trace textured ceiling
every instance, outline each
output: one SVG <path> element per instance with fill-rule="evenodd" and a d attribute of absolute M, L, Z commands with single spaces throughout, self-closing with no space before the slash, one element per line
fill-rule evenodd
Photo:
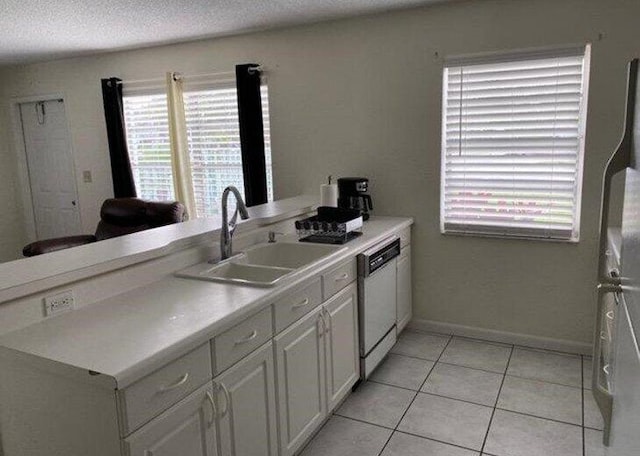
<path fill-rule="evenodd" d="M 112 0 L 106 1 L 84 0 L 0 0 L 0 65 L 24 62 L 31 62 L 118 49 L 131 48 L 233 34 L 253 30 L 318 21 L 327 19 L 407 7 L 433 2 L 437 0 Z"/>

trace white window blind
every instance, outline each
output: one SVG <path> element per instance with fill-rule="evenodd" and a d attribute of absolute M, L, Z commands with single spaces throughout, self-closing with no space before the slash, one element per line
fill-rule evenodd
<path fill-rule="evenodd" d="M 244 186 L 235 82 L 230 83 L 210 85 L 206 88 L 195 90 L 187 90 L 183 93 L 188 142 L 196 204 L 197 217 L 219 215 L 221 194 L 226 186 L 235 185 L 244 196 Z M 166 94 L 143 91 L 138 94 L 132 89 L 123 99 L 128 147 L 138 196 L 150 200 L 175 200 L 173 184 Z M 273 200 L 268 90 L 265 84 L 261 87 L 268 194 L 268 200 Z"/>
<path fill-rule="evenodd" d="M 129 152 L 137 193 L 140 198 L 159 201 L 173 200 L 174 196 L 167 110 L 167 99 L 164 93 L 157 94 L 127 95 L 123 99 L 126 133 Z"/>
<path fill-rule="evenodd" d="M 579 236 L 579 222 L 584 126 L 586 111 L 586 76 L 588 72 L 588 49 L 583 48 L 578 52 L 562 52 L 555 55 L 533 56 L 486 61 L 451 62 L 444 68 L 443 83 L 442 182 L 441 195 L 441 231 L 447 233 L 463 233 L 570 240 L 576 241 Z"/>
<path fill-rule="evenodd" d="M 239 129 L 237 98 L 235 83 L 204 90 L 185 91 L 184 96 L 186 124 L 194 190 L 198 217 L 218 215 L 220 211 L 220 198 L 225 187 L 232 185 L 236 186 L 244 196 L 244 186 Z M 267 87 L 262 86 L 262 97 L 268 193 L 269 200 L 273 199 L 269 126 L 268 97 Z"/>

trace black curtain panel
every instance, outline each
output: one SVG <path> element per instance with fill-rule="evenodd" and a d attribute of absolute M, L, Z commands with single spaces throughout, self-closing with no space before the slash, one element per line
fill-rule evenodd
<path fill-rule="evenodd" d="M 260 74 L 259 65 L 255 64 L 236 65 L 236 77 L 239 119 L 239 123 L 246 204 L 250 206 L 267 203 L 267 182 L 265 156 L 264 134 L 262 112 L 260 86 Z"/>
<path fill-rule="evenodd" d="M 106 124 L 109 147 L 114 194 L 116 198 L 137 196 L 135 186 L 126 139 L 125 126 L 123 107 L 122 84 L 120 79 L 114 77 L 101 80 Z"/>

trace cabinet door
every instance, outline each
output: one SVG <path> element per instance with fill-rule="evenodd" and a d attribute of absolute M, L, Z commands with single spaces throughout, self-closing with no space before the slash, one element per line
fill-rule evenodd
<path fill-rule="evenodd" d="M 610 444 L 607 454 L 611 456 L 624 456 L 637 455 L 640 447 L 640 438 L 637 433 L 640 428 L 640 389 L 637 382 L 640 377 L 640 349 L 634 328 L 625 301 L 621 299 L 621 304 L 618 310 L 616 341 L 616 353 L 614 381 L 613 412 L 611 425 Z"/>
<path fill-rule="evenodd" d="M 215 409 L 213 405 L 213 388 L 209 382 L 189 396 L 154 419 L 125 439 L 125 448 L 129 456 L 217 456 L 215 430 Z"/>
<path fill-rule="evenodd" d="M 327 331 L 325 335 L 326 364 L 327 372 L 327 391 L 328 411 L 332 411 L 348 393 L 359 377 L 358 323 L 357 312 L 357 287 L 354 283 L 329 300 L 324 306 L 327 324 Z"/>
<path fill-rule="evenodd" d="M 221 455 L 228 456 L 277 456 L 276 402 L 275 397 L 275 378 L 273 356 L 273 344 L 269 342 L 218 377 L 214 379 L 214 388 L 218 385 L 216 398 L 217 408 L 219 415 L 218 424 Z"/>
<path fill-rule="evenodd" d="M 291 456 L 318 427 L 326 415 L 324 345 L 324 338 L 321 319 L 321 312 L 324 307 L 319 307 L 275 338 L 275 345 L 278 391 L 279 428 L 280 456 Z"/>
<path fill-rule="evenodd" d="M 402 250 L 397 262 L 397 285 L 396 289 L 397 297 L 397 329 L 398 333 L 403 330 L 410 320 L 412 316 L 412 295 L 411 272 L 411 253 L 410 246 L 406 246 Z"/>

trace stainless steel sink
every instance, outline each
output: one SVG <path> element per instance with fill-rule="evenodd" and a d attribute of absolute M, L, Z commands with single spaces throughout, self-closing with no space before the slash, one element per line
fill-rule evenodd
<path fill-rule="evenodd" d="M 263 287 L 273 286 L 286 276 L 298 270 L 325 259 L 343 250 L 342 246 L 315 244 L 307 244 L 283 242 L 256 245 L 217 264 L 202 263 L 177 272 L 177 276 L 185 278 Z"/>
<path fill-rule="evenodd" d="M 261 244 L 246 250 L 237 260 L 247 264 L 274 267 L 297 269 L 305 266 L 337 252 L 343 248 L 332 245 L 279 242 L 280 243 L 271 243 Z"/>

